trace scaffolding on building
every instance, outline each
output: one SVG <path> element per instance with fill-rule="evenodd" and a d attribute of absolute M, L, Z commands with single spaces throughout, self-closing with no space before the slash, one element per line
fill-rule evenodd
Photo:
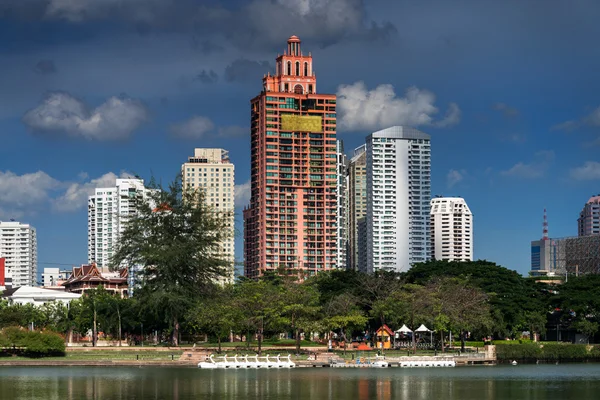
<path fill-rule="evenodd" d="M 556 239 L 550 239 L 550 263 L 556 274 L 566 274 L 570 275 L 589 274 L 600 274 L 600 235 L 592 235 L 588 236 L 572 237 Z"/>

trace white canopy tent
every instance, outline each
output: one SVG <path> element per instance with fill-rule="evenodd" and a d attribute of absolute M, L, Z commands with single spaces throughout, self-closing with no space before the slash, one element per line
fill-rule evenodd
<path fill-rule="evenodd" d="M 395 337 L 397 338 L 399 337 L 398 333 L 405 334 L 411 333 L 414 332 L 410 329 L 404 324 L 401 328 L 395 331 Z"/>
<path fill-rule="evenodd" d="M 426 332 L 430 332 L 430 340 L 433 345 L 433 339 L 432 337 L 433 331 L 432 331 L 429 329 L 423 324 L 421 324 L 421 326 L 414 331 L 417 332 L 422 333 Z"/>

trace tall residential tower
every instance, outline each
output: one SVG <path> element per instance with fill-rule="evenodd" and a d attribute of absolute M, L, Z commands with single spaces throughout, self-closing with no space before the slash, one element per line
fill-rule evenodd
<path fill-rule="evenodd" d="M 235 166 L 230 162 L 228 151 L 218 148 L 196 148 L 193 156 L 188 158 L 187 162 L 182 165 L 182 182 L 184 190 L 191 189 L 200 189 L 204 190 L 206 203 L 222 214 L 228 219 L 227 226 L 229 233 L 228 237 L 221 245 L 221 252 L 230 264 L 230 269 L 223 281 L 232 283 L 234 278 L 234 258 L 235 254 L 234 243 L 234 203 L 235 181 Z"/>
<path fill-rule="evenodd" d="M 264 75 L 262 92 L 251 101 L 251 194 L 250 205 L 244 211 L 244 229 L 245 277 L 256 278 L 268 271 L 278 271 L 286 274 L 304 276 L 335 268 L 337 259 L 336 134 L 336 96 L 332 94 L 318 94 L 316 76 L 314 72 L 312 56 L 302 53 L 300 38 L 293 36 L 287 40 L 287 51 L 277 57 L 275 75 Z"/>
<path fill-rule="evenodd" d="M 367 230 L 367 272 L 386 271 L 405 272 L 415 263 L 424 262 L 430 259 L 429 219 L 429 209 L 431 197 L 430 180 L 430 136 L 416 129 L 402 126 L 394 126 L 371 134 L 367 137 L 366 144 L 367 170 L 367 214 L 366 218 Z"/>
<path fill-rule="evenodd" d="M 437 197 L 431 200 L 430 224 L 431 228 L 431 243 L 432 257 L 437 260 L 458 261 L 473 261 L 473 217 L 469 208 L 464 199 L 455 197 Z"/>
<path fill-rule="evenodd" d="M 37 244 L 36 229 L 28 224 L 12 221 L 0 221 L 0 257 L 5 258 L 5 273 L 12 278 L 12 287 L 27 286 L 37 286 Z"/>
<path fill-rule="evenodd" d="M 600 234 L 600 195 L 590 198 L 583 208 L 578 219 L 578 236 L 583 236 L 596 235 Z"/>
<path fill-rule="evenodd" d="M 108 272 L 111 258 L 116 248 L 120 236 L 124 230 L 128 219 L 136 213 L 136 203 L 139 196 L 147 197 L 148 192 L 142 179 L 135 178 L 129 179 L 116 179 L 115 187 L 96 188 L 94 194 L 88 197 L 88 263 L 96 263 L 97 267 L 101 268 L 101 272 Z M 133 271 L 130 271 L 130 279 L 134 278 Z"/>

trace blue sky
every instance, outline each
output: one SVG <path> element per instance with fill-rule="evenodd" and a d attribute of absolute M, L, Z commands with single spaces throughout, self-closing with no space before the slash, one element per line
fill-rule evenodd
<path fill-rule="evenodd" d="M 38 230 L 40 270 L 52 263 L 79 264 L 87 262 L 87 196 L 95 186 L 108 183 L 124 172 L 170 181 L 195 147 L 225 147 L 237 168 L 238 206 L 247 203 L 250 99 L 260 91 L 262 74 L 273 68 L 275 56 L 284 51 L 286 39 L 294 33 L 303 40 L 303 52 L 312 52 L 320 93 L 338 93 L 339 136 L 348 151 L 362 144 L 368 133 L 395 124 L 412 125 L 432 135 L 432 194 L 464 196 L 475 216 L 475 257 L 490 260 L 525 274 L 530 268 L 529 241 L 541 238 L 543 208 L 547 207 L 551 237 L 576 235 L 576 218 L 587 198 L 600 192 L 600 79 L 600 50 L 595 42 L 600 35 L 600 2 L 589 0 L 503 1 L 293 0 L 203 1 L 181 0 L 91 0 L 84 3 L 68 0 L 0 0 L 0 215 L 1 220 L 15 219 L 33 224 Z M 242 241 L 237 239 L 237 254 L 241 257 Z"/>

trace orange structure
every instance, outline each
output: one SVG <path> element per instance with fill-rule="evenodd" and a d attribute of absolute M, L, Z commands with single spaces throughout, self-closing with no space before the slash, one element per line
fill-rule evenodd
<path fill-rule="evenodd" d="M 395 333 L 385 324 L 379 328 L 376 332 L 376 347 L 380 349 L 390 349 L 392 346 L 392 339 Z"/>
<path fill-rule="evenodd" d="M 332 94 L 317 94 L 316 78 L 310 53 L 305 56 L 301 50 L 301 40 L 293 35 L 287 42 L 287 51 L 276 57 L 276 75 L 264 75 L 262 92 L 251 101 L 251 194 L 250 205 L 244 211 L 244 227 L 245 277 L 256 278 L 268 271 L 276 271 L 303 277 L 336 267 L 336 96 Z"/>

